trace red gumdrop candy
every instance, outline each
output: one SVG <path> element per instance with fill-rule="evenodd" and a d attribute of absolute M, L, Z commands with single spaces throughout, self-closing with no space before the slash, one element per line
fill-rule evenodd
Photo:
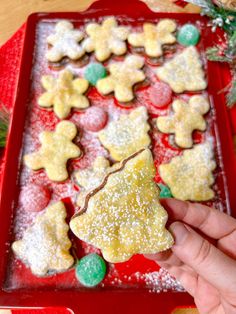
<path fill-rule="evenodd" d="M 48 188 L 44 186 L 42 186 L 35 184 L 28 184 L 22 188 L 19 199 L 20 203 L 23 207 L 25 211 L 34 212 L 38 212 L 44 209 L 45 209 L 49 202 L 51 194 Z"/>
<path fill-rule="evenodd" d="M 163 82 L 157 82 L 152 86 L 151 86 L 149 90 L 149 94 L 150 100 L 153 106 L 159 108 L 167 105 L 171 102 L 172 96 L 172 91 L 169 85 Z"/>
<path fill-rule="evenodd" d="M 85 130 L 90 130 L 88 131 L 96 132 L 104 128 L 107 123 L 108 119 L 108 115 L 107 112 L 102 109 L 103 108 L 93 106 L 87 109 L 81 118 L 81 122 Z"/>

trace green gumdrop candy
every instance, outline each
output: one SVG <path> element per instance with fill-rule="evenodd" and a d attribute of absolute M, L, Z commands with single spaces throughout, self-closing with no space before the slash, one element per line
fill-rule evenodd
<path fill-rule="evenodd" d="M 96 84 L 98 80 L 103 78 L 106 77 L 107 74 L 106 69 L 102 64 L 98 63 L 91 63 L 86 67 L 84 75 L 87 80 L 93 85 L 97 85 Z"/>
<path fill-rule="evenodd" d="M 158 184 L 158 185 L 161 190 L 160 194 L 160 198 L 172 198 L 173 196 L 169 188 L 167 188 L 169 187 L 161 183 Z"/>
<path fill-rule="evenodd" d="M 97 285 L 104 279 L 106 272 L 106 265 L 103 259 L 98 255 L 94 253 L 87 255 L 80 260 L 77 265 L 75 270 L 77 279 L 79 280 L 79 282 L 85 286 L 89 287 L 93 287 Z"/>
<path fill-rule="evenodd" d="M 199 30 L 193 25 L 191 24 L 184 24 L 186 25 L 182 26 L 178 33 L 177 38 L 178 42 L 182 45 L 187 46 L 195 45 L 198 43 L 200 36 Z"/>

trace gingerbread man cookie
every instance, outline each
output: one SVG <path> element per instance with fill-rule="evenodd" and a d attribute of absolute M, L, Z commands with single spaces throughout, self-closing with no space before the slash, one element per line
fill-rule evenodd
<path fill-rule="evenodd" d="M 178 99 L 174 101 L 172 106 L 174 111 L 174 113 L 168 116 L 160 117 L 157 118 L 157 126 L 160 131 L 164 133 L 175 133 L 175 141 L 178 146 L 184 148 L 188 148 L 193 145 L 192 132 L 195 130 L 205 131 L 206 127 L 206 122 L 204 119 L 203 115 L 208 112 L 210 108 L 209 103 L 205 97 L 197 95 L 190 98 L 189 103 L 185 102 L 184 100 Z"/>
<path fill-rule="evenodd" d="M 64 205 L 62 202 L 58 202 L 48 207 L 42 214 L 39 214 L 36 218 L 34 224 L 27 229 L 26 230 L 21 240 L 16 241 L 12 244 L 12 248 L 17 257 L 30 267 L 32 273 L 38 276 L 44 276 L 48 274 L 48 272 L 62 272 L 73 266 L 74 260 L 69 251 L 71 246 L 71 242 L 68 236 L 69 227 L 65 221 L 66 217 L 66 210 Z"/>
<path fill-rule="evenodd" d="M 119 165 L 119 163 L 117 163 L 112 166 L 110 166 L 110 162 L 106 158 L 102 156 L 98 156 L 93 163 L 91 168 L 81 170 L 77 171 L 75 175 L 77 183 L 81 188 L 79 195 L 77 199 L 77 203 L 81 208 L 84 204 L 84 202 L 86 197 L 89 193 L 91 191 L 100 185 L 107 174 L 115 170 Z"/>
<path fill-rule="evenodd" d="M 87 97 L 83 95 L 87 90 L 89 86 L 89 84 L 87 80 L 80 78 L 73 79 L 73 74 L 69 70 L 65 70 L 60 73 L 58 78 L 48 75 L 42 77 L 42 84 L 46 91 L 46 92 L 41 95 L 38 100 L 38 104 L 42 107 L 47 108 L 53 106 L 55 114 L 61 119 L 66 118 L 70 113 L 72 108 L 83 109 L 89 107 L 89 102 Z"/>
<path fill-rule="evenodd" d="M 72 141 L 75 137 L 77 133 L 76 126 L 72 122 L 68 121 L 63 121 L 58 123 L 54 132 L 45 131 L 40 134 L 40 138 L 41 146 L 38 151 L 28 155 L 24 155 L 24 160 L 27 166 L 32 169 L 36 170 L 44 168 L 50 180 L 61 182 L 68 178 L 68 174 L 66 166 L 68 159 L 79 157 L 81 153 L 79 147 L 75 145 Z"/>
<path fill-rule="evenodd" d="M 64 57 L 68 57 L 73 60 L 77 60 L 85 54 L 85 51 L 79 43 L 84 37 L 82 32 L 74 29 L 73 24 L 68 21 L 61 21 L 56 24 L 55 33 L 50 35 L 47 39 L 48 44 L 52 46 L 46 54 L 47 59 L 52 62 L 56 62 L 60 61 Z"/>
<path fill-rule="evenodd" d="M 165 250 L 169 248 L 173 245 L 173 239 L 171 235 L 165 227 L 167 219 L 167 213 L 161 205 L 159 201 L 159 190 L 153 179 L 156 172 L 150 149 L 146 149 L 138 152 L 128 158 L 121 163 L 119 168 L 108 174 L 101 185 L 90 193 L 85 205 L 82 211 L 73 217 L 70 223 L 70 227 L 74 234 L 80 239 L 101 249 L 104 258 L 110 263 L 124 262 L 131 258 L 133 254 L 150 254 Z"/>
<path fill-rule="evenodd" d="M 122 114 L 117 121 L 113 121 L 108 124 L 103 130 L 98 133 L 99 140 L 100 140 L 104 147 L 108 149 L 110 153 L 112 158 L 117 161 L 120 161 L 141 149 L 150 145 L 151 141 L 148 132 L 151 129 L 147 121 L 148 117 L 146 108 L 142 106 L 132 111 L 128 114 Z"/>
<path fill-rule="evenodd" d="M 127 52 L 127 47 L 125 41 L 127 39 L 129 31 L 127 27 L 122 27 L 118 26 L 117 22 L 114 17 L 109 17 L 104 20 L 101 25 L 96 23 L 89 23 L 86 28 L 86 31 L 89 37 L 84 40 L 83 44 L 83 48 L 88 52 L 94 51 L 97 60 L 102 62 L 109 58 L 112 53 L 116 55 L 122 55 Z"/>
<path fill-rule="evenodd" d="M 114 91 L 115 96 L 118 101 L 123 102 L 127 102 L 131 101 L 134 97 L 133 90 L 133 86 L 137 83 L 141 82 L 145 80 L 145 74 L 141 69 L 144 64 L 144 59 L 139 56 L 129 55 L 131 56 L 126 57 L 123 62 L 118 62 L 112 63 L 109 67 L 110 74 L 105 78 L 98 80 L 96 87 L 100 93 L 106 95 Z"/>
<path fill-rule="evenodd" d="M 157 68 L 156 72 L 159 79 L 169 84 L 174 92 L 179 93 L 186 91 L 199 91 L 204 89 L 207 87 L 207 83 L 204 77 L 204 72 L 202 68 L 202 63 L 199 54 L 197 50 L 194 46 L 190 46 L 182 51 L 181 53 L 177 54 L 174 58 L 167 62 L 161 67 Z"/>
<path fill-rule="evenodd" d="M 206 201 L 212 199 L 214 196 L 214 192 L 211 188 L 211 186 L 214 182 L 214 178 L 212 172 L 216 168 L 216 164 L 214 160 L 213 148 L 213 144 L 209 141 L 205 142 L 205 143 L 196 145 L 191 149 L 185 150 L 181 156 L 174 157 L 169 163 L 160 165 L 159 170 L 160 175 L 164 182 L 170 187 L 172 195 L 176 198 L 181 200 L 202 201 Z"/>
<path fill-rule="evenodd" d="M 162 46 L 166 44 L 172 44 L 176 42 L 176 39 L 173 33 L 176 29 L 176 24 L 173 20 L 167 19 L 162 19 L 157 25 L 150 23 L 144 23 L 143 28 L 143 33 L 133 33 L 128 36 L 128 41 L 132 46 L 137 47 L 144 47 L 146 54 L 151 57 L 160 57 L 163 53 Z"/>

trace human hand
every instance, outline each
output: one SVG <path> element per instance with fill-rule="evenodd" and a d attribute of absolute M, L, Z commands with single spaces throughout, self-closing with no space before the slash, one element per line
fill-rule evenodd
<path fill-rule="evenodd" d="M 175 239 L 175 244 L 170 250 L 152 255 L 146 255 L 147 258 L 155 260 L 160 266 L 168 270 L 182 285 L 193 297 L 196 305 L 201 314 L 236 314 L 236 220 L 229 216 L 219 211 L 200 204 L 195 204 L 172 199 L 165 199 L 162 203 L 167 210 L 171 219 L 176 221 L 170 225 L 170 230 Z M 211 239 L 215 239 L 215 245 L 211 244 Z"/>

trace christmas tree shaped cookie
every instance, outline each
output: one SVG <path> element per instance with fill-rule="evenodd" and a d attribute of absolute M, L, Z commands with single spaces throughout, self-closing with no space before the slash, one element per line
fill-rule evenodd
<path fill-rule="evenodd" d="M 174 92 L 179 93 L 186 91 L 197 91 L 205 89 L 207 86 L 204 76 L 204 72 L 202 68 L 202 63 L 199 54 L 197 50 L 194 46 L 190 46 L 182 51 L 181 53 L 177 54 L 174 58 L 166 62 L 162 67 L 157 68 L 156 72 L 159 79 L 169 84 Z"/>
<path fill-rule="evenodd" d="M 80 45 L 80 41 L 84 38 L 83 32 L 78 30 L 74 29 L 73 24 L 68 21 L 61 21 L 56 24 L 55 33 L 50 35 L 47 39 L 48 44 L 52 45 L 46 55 L 47 59 L 52 62 L 56 62 L 60 61 L 64 57 L 68 57 L 73 60 L 79 59 L 81 57 L 85 54 L 84 48 Z"/>
<path fill-rule="evenodd" d="M 172 44 L 177 40 L 173 34 L 176 29 L 176 24 L 173 20 L 167 19 L 162 19 L 157 25 L 150 23 L 144 23 L 143 28 L 143 33 L 133 33 L 128 36 L 128 41 L 132 46 L 137 47 L 144 47 L 146 54 L 151 57 L 160 57 L 163 53 L 162 46 L 166 44 Z"/>
<path fill-rule="evenodd" d="M 159 172 L 162 179 L 169 187 L 173 196 L 178 199 L 182 200 L 201 201 L 211 200 L 214 196 L 214 192 L 211 188 L 211 186 L 214 182 L 214 178 L 212 171 L 216 168 L 216 164 L 214 160 L 213 145 L 210 141 L 204 142 L 206 143 L 196 145 L 191 149 L 185 150 L 181 156 L 174 157 L 168 164 L 163 164 L 159 166 Z"/>
<path fill-rule="evenodd" d="M 27 229 L 26 230 L 21 240 L 16 241 L 12 244 L 12 248 L 17 257 L 23 261 L 27 265 L 28 265 L 33 273 L 38 276 L 45 276 L 49 272 L 61 272 L 66 270 L 72 266 L 74 262 L 74 260 L 69 251 L 71 246 L 71 243 L 67 235 L 69 227 L 65 221 L 66 215 L 66 210 L 64 205 L 62 202 L 58 202 L 48 207 L 42 214 L 39 214 L 36 218 L 34 224 Z"/>
<path fill-rule="evenodd" d="M 73 75 L 69 70 L 65 70 L 59 74 L 58 78 L 48 75 L 42 77 L 42 84 L 46 91 L 40 96 L 38 100 L 38 104 L 42 107 L 47 108 L 53 106 L 55 114 L 61 119 L 65 119 L 70 113 L 72 108 L 83 109 L 89 107 L 89 102 L 87 97 L 83 95 L 89 87 L 89 84 L 87 80 L 80 78 L 73 79 Z"/>
<path fill-rule="evenodd" d="M 148 117 L 146 108 L 142 106 L 132 111 L 128 114 L 122 114 L 117 121 L 113 121 L 108 124 L 107 127 L 98 133 L 99 140 L 100 140 L 104 147 L 108 149 L 113 159 L 117 161 L 120 161 L 141 149 L 149 146 L 151 142 L 148 132 L 151 129 L 147 121 Z"/>
<path fill-rule="evenodd" d="M 135 84 L 141 82 L 145 80 L 145 74 L 141 69 L 144 64 L 144 59 L 139 56 L 129 55 L 131 56 L 126 57 L 124 61 L 120 62 L 116 62 L 112 63 L 109 67 L 110 75 L 102 79 L 98 80 L 96 87 L 100 93 L 106 95 L 112 92 L 114 92 L 115 97 L 118 101 L 123 102 L 129 102 L 134 98 L 133 87 Z"/>
<path fill-rule="evenodd" d="M 91 191 L 100 185 L 107 174 L 115 170 L 119 165 L 119 163 L 117 163 L 112 166 L 110 166 L 110 162 L 106 158 L 102 156 L 98 156 L 93 163 L 91 168 L 89 168 L 77 171 L 75 175 L 77 183 L 81 188 L 79 195 L 77 199 L 77 204 L 82 207 L 84 204 L 85 199 L 89 192 Z"/>
<path fill-rule="evenodd" d="M 206 128 L 206 122 L 203 115 L 208 112 L 210 108 L 209 103 L 206 98 L 200 95 L 195 96 L 191 97 L 188 103 L 183 100 L 179 99 L 175 100 L 172 105 L 174 113 L 168 116 L 160 117 L 157 118 L 157 126 L 160 131 L 164 133 L 175 133 L 175 141 L 178 146 L 184 148 L 188 148 L 193 145 L 192 132 L 195 130 L 199 130 L 204 131 Z"/>
<path fill-rule="evenodd" d="M 76 136 L 77 132 L 76 126 L 72 122 L 68 121 L 63 121 L 58 123 L 54 132 L 45 131 L 40 134 L 40 138 L 41 146 L 38 151 L 28 155 L 24 155 L 24 160 L 27 166 L 32 169 L 36 170 L 44 168 L 49 178 L 54 181 L 62 181 L 68 179 L 68 174 L 66 166 L 68 159 L 79 157 L 81 153 L 79 147 L 72 142 L 73 138 Z"/>
<path fill-rule="evenodd" d="M 121 163 L 119 168 L 108 174 L 101 185 L 89 194 L 83 211 L 73 217 L 70 223 L 70 227 L 77 237 L 101 249 L 103 255 L 106 260 L 113 263 L 126 261 L 135 254 L 150 254 L 165 250 L 171 247 L 173 243 L 173 239 L 170 233 L 166 230 L 165 226 L 167 219 L 167 213 L 160 204 L 159 199 L 159 190 L 153 179 L 156 172 L 150 149 L 145 149 L 136 153 L 125 160 Z"/>
<path fill-rule="evenodd" d="M 94 51 L 97 60 L 102 62 L 109 58 L 112 53 L 116 55 L 123 55 L 127 51 L 126 40 L 128 36 L 129 31 L 127 27 L 118 26 L 117 22 L 114 17 L 109 17 L 104 20 L 101 25 L 96 23 L 89 23 L 86 28 L 86 32 L 89 37 L 84 40 L 83 44 L 83 48 L 88 52 Z"/>

